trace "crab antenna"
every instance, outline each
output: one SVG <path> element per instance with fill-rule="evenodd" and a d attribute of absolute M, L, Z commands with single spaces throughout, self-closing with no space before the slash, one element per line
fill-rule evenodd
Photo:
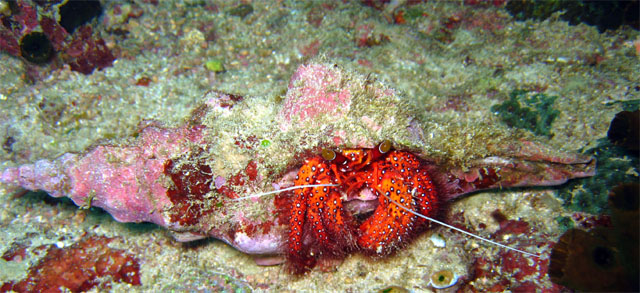
<path fill-rule="evenodd" d="M 490 243 L 503 248 L 521 253 L 530 256 L 538 258 L 541 256 L 531 253 L 508 246 L 474 234 L 427 216 L 423 215 L 412 210 L 399 203 L 388 196 L 382 192 L 382 195 L 402 209 L 410 213 L 429 221 L 454 230 L 478 239 L 482 241 Z M 234 201 L 238 201 L 251 198 L 256 198 L 264 196 L 302 188 L 319 187 L 332 186 L 330 187 L 339 186 L 339 184 L 312 184 L 310 185 L 306 185 L 294 186 L 282 189 L 269 192 L 261 193 L 243 197 L 233 199 Z"/>
<path fill-rule="evenodd" d="M 309 185 L 306 185 L 294 186 L 269 192 L 261 193 L 243 197 L 233 199 L 234 201 L 238 201 L 251 198 L 256 198 L 261 197 L 266 195 L 275 194 L 291 190 L 303 188 L 316 187 L 335 186 L 339 186 L 339 184 L 313 184 Z"/>
<path fill-rule="evenodd" d="M 538 258 L 541 256 L 521 250 L 493 241 L 471 233 L 432 218 L 426 216 L 416 212 L 408 208 L 394 200 L 385 194 L 380 193 L 393 203 L 404 210 L 417 216 L 432 222 L 443 226 L 457 231 L 462 233 L 476 238 L 482 241 L 488 242 L 490 243 L 506 249 L 511 250 L 530 256 Z"/>

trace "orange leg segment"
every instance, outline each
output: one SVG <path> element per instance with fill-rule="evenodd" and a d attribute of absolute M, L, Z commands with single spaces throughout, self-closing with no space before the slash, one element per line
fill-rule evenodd
<path fill-rule="evenodd" d="M 359 228 L 360 236 L 358 243 L 359 247 L 368 252 L 378 255 L 386 255 L 396 250 L 410 234 L 416 217 L 402 209 L 395 204 L 388 201 L 381 193 L 384 193 L 395 201 L 414 211 L 415 207 L 409 188 L 404 182 L 397 172 L 389 169 L 384 175 L 376 190 L 380 204 L 375 210 L 373 215 L 364 222 Z"/>

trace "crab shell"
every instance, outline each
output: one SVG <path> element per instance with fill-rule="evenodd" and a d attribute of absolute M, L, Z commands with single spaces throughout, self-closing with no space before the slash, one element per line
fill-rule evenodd
<path fill-rule="evenodd" d="M 324 185 L 320 186 L 295 189 L 289 222 L 290 226 L 288 237 L 288 258 L 298 273 L 314 266 L 316 258 L 326 255 L 337 257 L 355 251 L 381 256 L 390 254 L 414 237 L 424 226 L 425 220 L 405 211 L 399 205 L 424 215 L 434 216 L 439 200 L 437 191 L 426 170 L 422 169 L 419 160 L 409 152 L 392 150 L 390 141 L 385 141 L 371 149 L 346 149 L 336 152 L 324 150 L 322 155 L 308 159 L 300 169 L 295 180 L 295 186 L 312 185 Z M 369 191 L 373 193 L 378 204 L 374 212 L 363 220 L 357 221 L 353 214 L 343 208 L 343 193 L 347 198 L 362 191 Z"/>

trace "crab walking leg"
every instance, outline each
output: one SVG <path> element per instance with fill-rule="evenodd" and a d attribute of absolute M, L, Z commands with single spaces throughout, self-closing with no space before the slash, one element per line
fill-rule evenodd
<path fill-rule="evenodd" d="M 320 206 L 323 206 L 321 211 L 322 221 L 329 237 L 330 243 L 328 247 L 332 255 L 343 255 L 348 251 L 355 247 L 352 225 L 350 225 L 350 220 L 343 207 L 343 202 L 340 193 L 333 187 L 330 188 L 324 187 L 323 192 L 326 199 Z M 320 180 L 321 183 L 330 182 L 330 178 L 327 177 Z"/>
<path fill-rule="evenodd" d="M 409 184 L 412 196 L 416 203 L 417 207 L 417 213 L 425 215 L 433 215 L 438 209 L 439 200 L 438 199 L 439 194 L 436 192 L 436 188 L 434 184 L 426 171 L 419 168 L 416 173 L 417 173 L 409 182 Z M 422 225 L 427 222 L 424 218 L 420 218 L 416 221 Z"/>
<path fill-rule="evenodd" d="M 416 217 L 412 214 L 405 211 L 395 205 L 391 205 L 388 199 L 380 194 L 384 194 L 389 197 L 408 206 L 411 209 L 416 208 L 409 189 L 404 183 L 399 175 L 395 172 L 391 170 L 386 172 L 379 186 L 375 192 L 379 200 L 379 204 L 373 215 L 364 222 L 360 227 L 360 237 L 358 240 L 359 247 L 369 253 L 380 255 L 386 255 L 396 250 L 397 246 L 401 245 L 408 237 L 413 228 Z"/>
<path fill-rule="evenodd" d="M 427 171 L 421 168 L 418 159 L 414 156 L 406 152 L 394 151 L 387 156 L 386 161 L 387 165 L 400 174 L 411 191 L 411 194 L 416 203 L 418 213 L 426 215 L 431 215 L 437 210 L 438 198 L 439 194 L 436 192 L 436 188 Z M 422 224 L 427 221 L 419 217 L 416 221 L 416 229 Z"/>
<path fill-rule="evenodd" d="M 324 205 L 324 201 L 327 200 L 327 195 L 325 191 L 328 188 L 324 187 L 316 187 L 311 190 L 307 196 L 308 205 L 307 214 L 307 220 L 311 227 L 311 232 L 319 247 L 322 248 L 330 247 L 332 244 L 327 233 L 327 228 L 323 220 Z"/>
<path fill-rule="evenodd" d="M 311 234 L 323 245 L 327 245 L 328 241 L 328 237 L 325 230 L 320 213 L 322 209 L 320 205 L 325 198 L 322 191 L 332 187 L 322 186 L 308 188 L 298 189 L 294 190 L 294 199 L 289 222 L 290 226 L 288 242 L 289 255 L 305 257 L 306 254 L 304 241 L 306 236 L 304 227 L 309 224 L 312 228 Z M 324 173 L 328 172 L 328 168 L 321 158 L 315 157 L 308 161 L 299 171 L 294 182 L 296 186 L 300 185 L 315 184 L 319 177 L 329 177 Z M 330 183 L 328 180 L 324 184 Z"/>
<path fill-rule="evenodd" d="M 294 189 L 294 198 L 290 215 L 289 222 L 290 227 L 289 230 L 288 244 L 289 256 L 295 256 L 302 253 L 303 239 L 303 229 L 306 218 L 307 210 L 307 193 L 311 188 Z M 305 170 L 300 170 L 295 183 L 305 179 L 301 179 L 300 175 L 304 174 Z"/>

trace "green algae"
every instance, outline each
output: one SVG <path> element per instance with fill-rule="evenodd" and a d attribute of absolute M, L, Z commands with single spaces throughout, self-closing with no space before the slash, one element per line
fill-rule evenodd
<path fill-rule="evenodd" d="M 218 73 L 224 72 L 225 70 L 222 60 L 218 59 L 214 59 L 210 60 L 205 63 L 205 67 L 210 71 Z"/>
<path fill-rule="evenodd" d="M 555 218 L 555 220 L 559 227 L 561 232 L 564 232 L 574 227 L 575 225 L 573 221 L 570 217 L 564 216 L 559 216 Z"/>
<path fill-rule="evenodd" d="M 625 111 L 635 111 L 640 109 L 640 100 L 630 100 L 628 101 L 621 101 L 620 104 L 622 104 L 622 109 Z"/>
<path fill-rule="evenodd" d="M 599 214 L 608 211 L 608 194 L 612 188 L 621 183 L 638 181 L 638 167 L 640 163 L 637 156 L 633 155 L 621 148 L 613 145 L 605 139 L 602 139 L 597 147 L 590 149 L 585 153 L 595 156 L 598 161 L 598 168 L 595 176 L 571 181 L 560 189 L 557 196 L 564 201 L 564 206 L 573 211 L 585 212 L 593 214 Z"/>
<path fill-rule="evenodd" d="M 228 13 L 233 16 L 237 16 L 243 18 L 250 14 L 254 12 L 253 6 L 249 4 L 241 4 L 229 10 Z"/>
<path fill-rule="evenodd" d="M 543 93 L 537 93 L 532 95 L 528 92 L 524 90 L 513 90 L 509 95 L 509 99 L 501 104 L 495 105 L 490 109 L 501 118 L 504 123 L 511 127 L 526 129 L 538 135 L 551 136 L 551 125 L 560 112 L 552 107 L 558 96 L 549 96 Z"/>
<path fill-rule="evenodd" d="M 405 10 L 405 12 L 404 17 L 408 20 L 413 20 L 423 16 L 424 12 L 425 13 L 423 9 L 418 7 L 410 7 Z"/>

